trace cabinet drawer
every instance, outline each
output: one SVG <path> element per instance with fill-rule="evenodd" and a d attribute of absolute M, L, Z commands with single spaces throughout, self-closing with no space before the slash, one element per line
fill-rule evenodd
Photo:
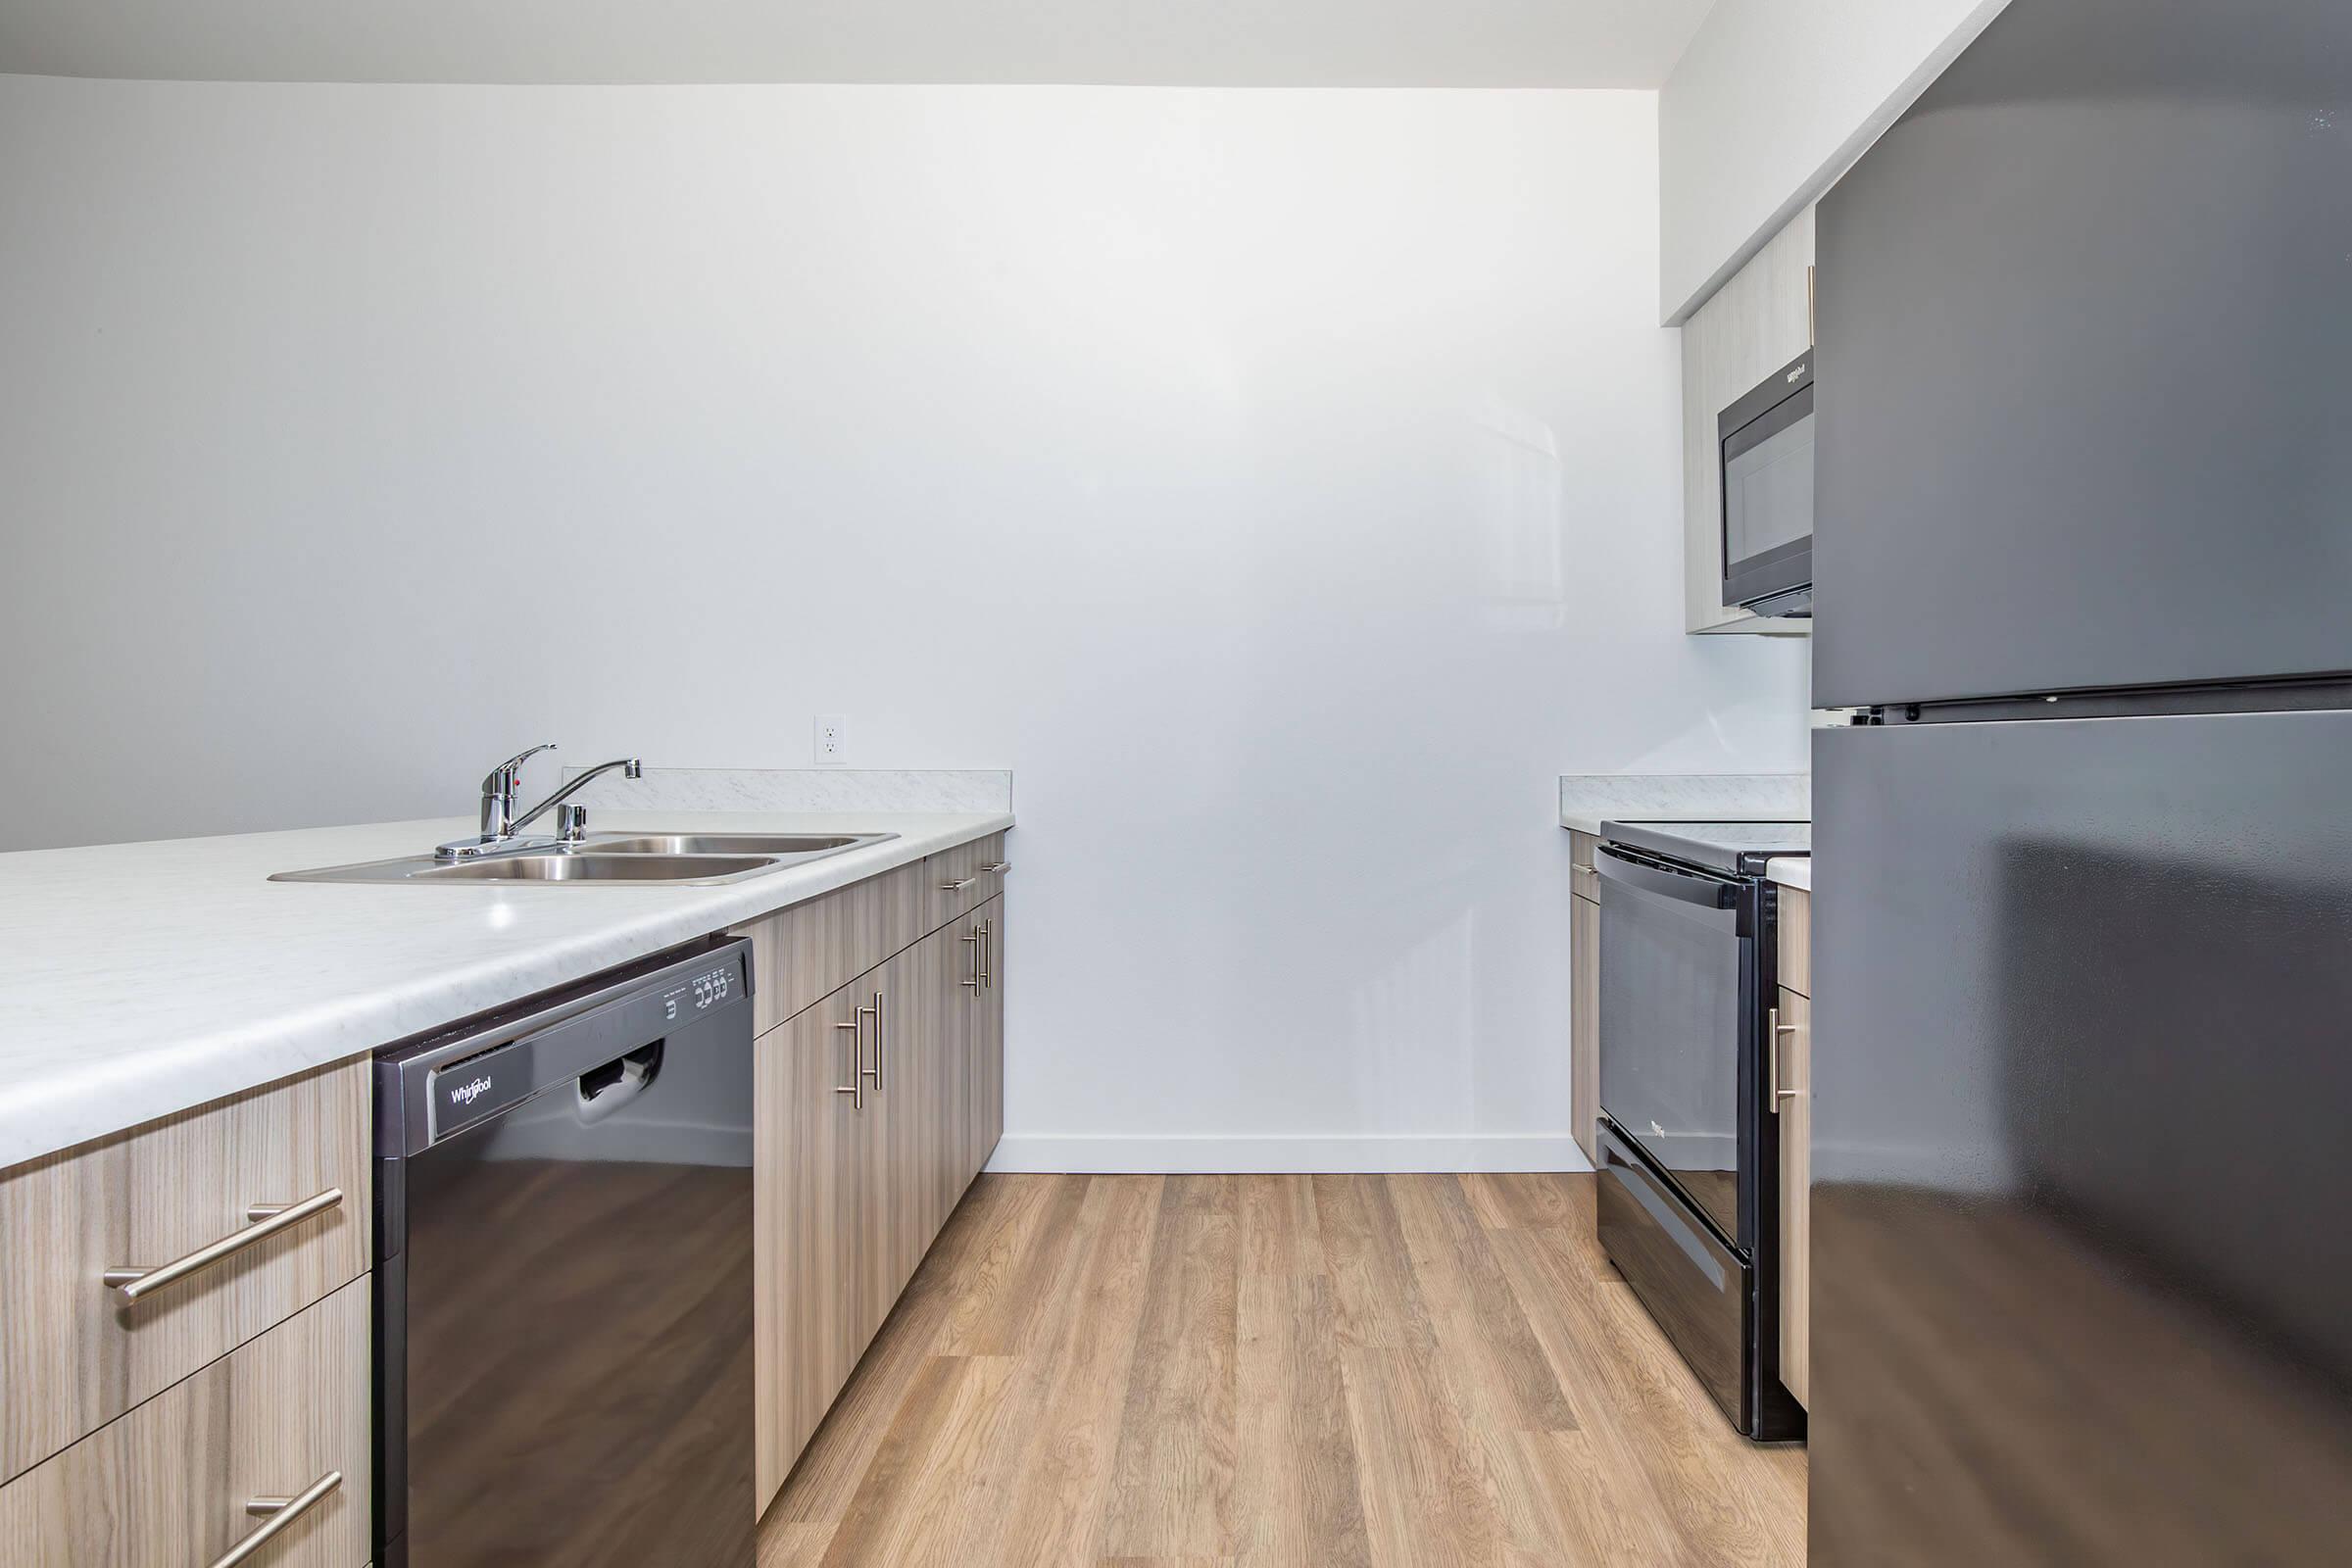
<path fill-rule="evenodd" d="M 964 915 L 1004 890 L 1004 871 L 996 867 L 1008 867 L 1004 858 L 1005 836 L 1000 833 L 933 855 L 926 861 L 931 903 L 923 930 L 931 932 Z"/>
<path fill-rule="evenodd" d="M 195 1109 L 141 1129 L 26 1163 L 0 1176 L 0 1481 L 15 1476 L 362 1274 L 367 1266 L 370 1213 L 369 1076 L 364 1059 Z M 153 1284 L 134 1299 L 104 1282 L 110 1270 L 152 1270 L 209 1250 L 219 1255 L 169 1283 Z M 252 1205 L 296 1205 L 331 1194 L 341 1197 L 266 1235 Z"/>
<path fill-rule="evenodd" d="M 755 1031 L 760 1034 L 802 1012 L 843 985 L 917 940 L 926 928 L 922 923 L 929 905 L 925 861 L 916 861 L 774 913 L 737 931 L 753 941 Z"/>
<path fill-rule="evenodd" d="M 369 1291 L 364 1276 L 0 1488 L 0 1559 L 16 1568 L 204 1568 L 270 1520 L 247 1510 L 253 1498 L 298 1499 L 340 1475 L 249 1559 L 258 1568 L 350 1568 L 368 1559 L 370 1527 L 368 1391 Z"/>
<path fill-rule="evenodd" d="M 1571 890 L 1574 896 L 1598 904 L 1600 880 L 1595 870 L 1590 867 L 1571 865 Z"/>

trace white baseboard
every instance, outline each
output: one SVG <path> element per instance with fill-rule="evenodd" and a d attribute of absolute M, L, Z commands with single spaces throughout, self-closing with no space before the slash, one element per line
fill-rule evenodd
<path fill-rule="evenodd" d="M 986 1167 L 997 1172 L 1107 1174 L 1528 1172 L 1590 1171 L 1592 1167 L 1569 1133 L 1558 1134 L 1437 1136 L 1225 1136 L 1005 1135 Z"/>

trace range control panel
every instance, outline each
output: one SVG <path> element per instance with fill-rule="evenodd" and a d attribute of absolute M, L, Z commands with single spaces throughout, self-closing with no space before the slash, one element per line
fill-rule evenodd
<path fill-rule="evenodd" d="M 664 1019 L 672 1021 L 728 1002 L 742 993 L 736 964 L 728 963 L 700 973 L 664 991 L 662 996 Z"/>

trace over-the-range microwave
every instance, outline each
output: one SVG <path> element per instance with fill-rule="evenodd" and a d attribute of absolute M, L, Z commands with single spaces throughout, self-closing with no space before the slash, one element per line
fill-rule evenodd
<path fill-rule="evenodd" d="M 1812 544 L 1814 510 L 1814 356 L 1810 351 L 1725 410 L 1718 417 L 1724 604 L 1743 606 L 1765 615 L 1810 616 L 1813 590 Z"/>

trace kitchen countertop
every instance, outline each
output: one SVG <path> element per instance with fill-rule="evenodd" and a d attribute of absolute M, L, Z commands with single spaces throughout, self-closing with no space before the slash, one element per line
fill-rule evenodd
<path fill-rule="evenodd" d="M 1562 775 L 1559 779 L 1560 826 L 1596 835 L 1605 820 L 1810 820 L 1810 775 L 1796 774 Z"/>
<path fill-rule="evenodd" d="M 0 1169 L 308 1070 L 692 940 L 1013 825 L 1010 811 L 945 812 L 598 811 L 593 831 L 894 832 L 899 838 L 731 884 L 703 887 L 556 884 L 369 885 L 268 882 L 270 873 L 422 853 L 476 826 L 460 818 L 0 854 Z"/>
<path fill-rule="evenodd" d="M 1811 892 L 1810 857 L 1773 858 L 1766 862 L 1765 873 L 1767 878 L 1784 886 Z"/>

